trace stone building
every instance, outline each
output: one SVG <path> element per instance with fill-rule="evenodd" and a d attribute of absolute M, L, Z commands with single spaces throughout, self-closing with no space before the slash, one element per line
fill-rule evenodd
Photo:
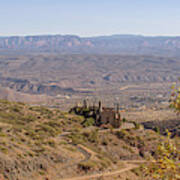
<path fill-rule="evenodd" d="M 119 110 L 119 104 L 117 104 L 116 108 L 103 107 L 101 102 L 100 100 L 97 107 L 94 103 L 93 106 L 89 106 L 89 105 L 87 101 L 88 100 L 84 100 L 82 106 L 79 105 L 72 109 L 71 112 L 73 111 L 74 112 L 77 114 L 85 116 L 85 118 L 89 118 L 91 117 L 95 119 L 95 125 L 100 126 L 107 125 L 111 125 L 115 128 L 119 128 L 121 125 L 121 116 Z"/>
<path fill-rule="evenodd" d="M 101 101 L 100 100 L 98 108 L 95 114 L 96 125 L 100 126 L 104 124 L 109 124 L 116 128 L 120 127 L 121 123 L 121 116 L 119 110 L 119 105 L 117 105 L 116 109 L 114 108 L 102 107 Z"/>

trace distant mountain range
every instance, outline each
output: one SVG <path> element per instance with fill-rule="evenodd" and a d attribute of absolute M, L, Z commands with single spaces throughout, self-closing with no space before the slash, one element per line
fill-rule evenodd
<path fill-rule="evenodd" d="M 129 53 L 136 54 L 147 54 L 170 55 L 180 55 L 180 37 L 152 37 L 136 35 L 116 35 L 108 36 L 90 37 L 86 38 L 72 35 L 43 35 L 41 36 L 26 36 L 0 37 L 0 51 L 8 51 L 6 50 L 14 51 L 37 52 L 55 52 L 68 54 L 69 53 L 75 53 L 80 54 L 84 53 L 93 54 L 125 54 Z"/>

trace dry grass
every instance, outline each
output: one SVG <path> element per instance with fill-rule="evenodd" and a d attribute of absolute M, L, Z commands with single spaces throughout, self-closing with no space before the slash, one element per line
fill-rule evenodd
<path fill-rule="evenodd" d="M 99 133 L 99 127 L 83 128 L 82 123 L 85 119 L 81 116 L 78 116 L 64 112 L 62 112 L 57 109 L 51 109 L 40 106 L 30 106 L 26 104 L 0 100 L 0 163 L 7 164 L 0 167 L 0 171 L 4 172 L 4 176 L 8 179 L 13 180 L 14 177 L 19 177 L 33 179 L 44 178 L 48 176 L 52 178 L 68 177 L 71 175 L 75 176 L 92 172 L 92 173 L 110 169 L 122 168 L 123 164 L 120 162 L 124 160 L 143 159 L 140 155 L 140 148 L 143 146 L 146 152 L 151 152 L 159 141 L 160 135 L 150 130 L 144 130 L 136 129 L 117 131 L 107 131 Z M 86 148 L 83 149 L 92 155 L 87 159 L 87 158 L 78 147 L 79 143 Z M 134 177 L 131 172 L 129 176 L 121 175 L 122 179 L 125 177 Z M 62 135 L 68 131 L 68 135 Z M 18 163 L 15 171 L 15 163 Z M 180 139 L 176 139 L 177 144 Z M 126 120 L 133 120 L 129 118 Z"/>
<path fill-rule="evenodd" d="M 171 120 L 171 119 L 173 120 L 178 118 L 178 115 L 172 110 L 167 109 L 161 110 L 145 109 L 147 110 L 139 111 L 129 111 L 123 112 L 121 113 L 123 117 L 124 117 L 128 120 L 136 121 L 136 122 L 153 121 L 158 121 Z"/>

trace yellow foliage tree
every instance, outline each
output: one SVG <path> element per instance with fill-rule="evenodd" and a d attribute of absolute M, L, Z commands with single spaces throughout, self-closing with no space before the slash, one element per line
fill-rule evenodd
<path fill-rule="evenodd" d="M 180 151 L 175 145 L 170 137 L 171 137 L 171 133 L 167 130 L 166 135 L 167 133 L 167 137 L 164 137 L 161 141 L 161 142 L 158 146 L 153 157 L 149 162 L 147 166 L 143 167 L 144 172 L 143 179 L 150 180 L 180 180 Z M 180 87 L 179 89 L 176 83 L 171 87 L 172 91 L 170 101 L 170 107 L 174 109 L 177 113 L 180 113 Z"/>
<path fill-rule="evenodd" d="M 180 152 L 172 142 L 172 141 L 170 138 L 171 133 L 167 131 L 167 135 L 169 135 L 163 140 L 161 142 L 157 148 L 155 155 L 151 161 L 148 164 L 145 169 L 145 175 L 147 178 L 145 179 L 158 180 L 180 180 L 180 162 L 179 164 L 180 158 Z"/>
<path fill-rule="evenodd" d="M 177 87 L 177 85 L 175 82 L 171 88 L 172 89 L 170 101 L 170 107 L 174 109 L 177 113 L 180 113 L 180 87 Z"/>

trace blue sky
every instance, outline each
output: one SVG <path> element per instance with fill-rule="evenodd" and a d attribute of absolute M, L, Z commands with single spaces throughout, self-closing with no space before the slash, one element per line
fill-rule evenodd
<path fill-rule="evenodd" d="M 127 34 L 158 35 L 172 35 L 170 36 L 180 35 L 180 0 L 0 0 L 0 36 L 21 35 L 53 34 L 73 34 L 83 36 L 92 36 L 118 34 Z"/>

